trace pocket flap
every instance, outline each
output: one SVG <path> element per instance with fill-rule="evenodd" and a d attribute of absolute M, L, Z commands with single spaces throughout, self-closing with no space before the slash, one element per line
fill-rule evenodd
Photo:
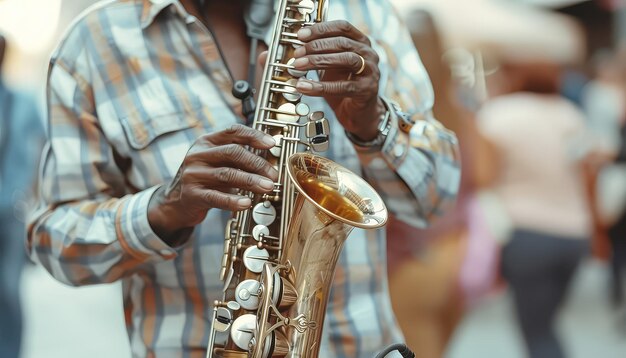
<path fill-rule="evenodd" d="M 168 133 L 175 132 L 189 128 L 195 127 L 199 123 L 197 110 L 190 110 L 182 112 L 160 115 L 150 118 L 143 118 L 139 113 L 135 112 L 131 116 L 120 119 L 128 141 L 131 147 L 137 150 L 140 150 L 145 148 L 158 137 Z"/>

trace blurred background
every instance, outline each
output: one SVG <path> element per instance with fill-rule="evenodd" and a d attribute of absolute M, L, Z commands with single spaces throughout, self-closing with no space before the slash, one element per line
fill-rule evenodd
<path fill-rule="evenodd" d="M 624 162 L 624 122 L 626 118 L 626 0 L 393 0 L 408 26 L 433 83 L 437 100 L 434 111 L 439 120 L 458 134 L 463 156 L 463 182 L 458 206 L 428 230 L 415 231 L 394 221 L 388 226 L 389 278 L 393 305 L 411 348 L 422 358 L 439 357 L 532 357 L 626 357 L 626 304 L 624 300 L 626 173 Z M 3 185 L 1 230 L 4 235 L 21 222 L 32 199 L 33 180 L 42 143 L 46 72 L 49 56 L 71 22 L 95 0 L 0 0 L 0 32 L 6 39 L 6 54 L 2 66 L 2 86 L 11 89 L 21 101 L 24 129 L 29 149 L 18 163 L 10 163 L 11 155 L 0 157 Z M 26 263 L 21 279 L 20 298 L 23 314 L 22 357 L 129 357 L 119 285 L 68 288 L 51 279 L 42 269 Z M 9 187 L 7 170 L 10 166 L 25 174 L 17 180 L 21 186 Z M 19 276 L 2 269 L 4 277 L 16 284 Z M 9 252 L 3 244 L 0 254 Z M 2 153 L 14 153 L 3 147 Z"/>

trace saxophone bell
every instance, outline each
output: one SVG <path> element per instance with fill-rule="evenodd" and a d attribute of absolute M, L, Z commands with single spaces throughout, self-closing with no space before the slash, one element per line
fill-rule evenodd
<path fill-rule="evenodd" d="M 308 153 L 295 153 L 288 159 L 288 173 L 298 192 L 284 252 L 278 265 L 266 263 L 260 280 L 262 293 L 257 318 L 257 328 L 251 356 L 267 358 L 284 356 L 282 352 L 273 351 L 273 347 L 288 347 L 289 357 L 313 358 L 318 356 L 326 307 L 337 262 L 345 240 L 354 227 L 373 229 L 383 226 L 387 220 L 387 210 L 382 200 L 369 184 L 357 175 L 328 159 Z M 275 304 L 276 291 L 287 292 L 296 299 L 289 307 Z M 280 281 L 275 279 L 280 273 Z"/>

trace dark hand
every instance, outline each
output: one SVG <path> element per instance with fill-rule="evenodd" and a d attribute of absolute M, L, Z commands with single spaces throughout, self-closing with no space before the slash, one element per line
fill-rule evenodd
<path fill-rule="evenodd" d="M 339 20 L 319 23 L 302 29 L 298 33 L 298 39 L 306 43 L 303 47 L 296 49 L 294 66 L 298 69 L 305 70 L 324 70 L 324 75 L 320 82 L 300 79 L 297 85 L 298 91 L 306 95 L 324 97 L 336 114 L 338 119 L 347 131 L 363 140 L 371 140 L 377 136 L 379 120 L 385 109 L 378 95 L 380 73 L 378 67 L 379 57 L 373 49 L 367 36 L 346 21 Z M 355 75 L 363 65 L 360 56 L 365 60 L 365 67 L 362 73 Z"/>
<path fill-rule="evenodd" d="M 256 149 L 268 149 L 276 145 L 271 136 L 257 130 L 241 125 L 235 125 L 228 129 L 205 135 L 197 139 L 189 150 L 180 167 L 176 176 L 169 185 L 158 190 L 151 199 L 149 207 L 148 218 L 151 226 L 157 235 L 166 240 L 180 230 L 192 227 L 200 223 L 210 209 L 214 208 L 232 211 L 240 211 L 250 207 L 252 201 L 247 197 L 234 194 L 239 188 L 261 194 L 269 192 L 273 189 L 273 183 L 277 180 L 278 172 L 263 158 L 245 149 L 244 144 Z"/>

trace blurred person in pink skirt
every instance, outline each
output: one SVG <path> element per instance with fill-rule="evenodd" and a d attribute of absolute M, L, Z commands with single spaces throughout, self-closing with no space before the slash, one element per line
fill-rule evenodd
<path fill-rule="evenodd" d="M 587 153 L 585 137 L 585 119 L 583 113 L 572 103 L 558 94 L 560 74 L 557 64 L 535 63 L 505 65 L 502 70 L 502 95 L 496 97 L 486 103 L 478 114 L 480 129 L 497 147 L 501 170 L 493 187 L 512 223 L 512 233 L 501 254 L 502 272 L 512 291 L 517 318 L 530 358 L 558 358 L 566 356 L 554 328 L 555 320 L 579 262 L 586 255 L 592 228 L 591 213 L 586 199 L 581 165 Z"/>

